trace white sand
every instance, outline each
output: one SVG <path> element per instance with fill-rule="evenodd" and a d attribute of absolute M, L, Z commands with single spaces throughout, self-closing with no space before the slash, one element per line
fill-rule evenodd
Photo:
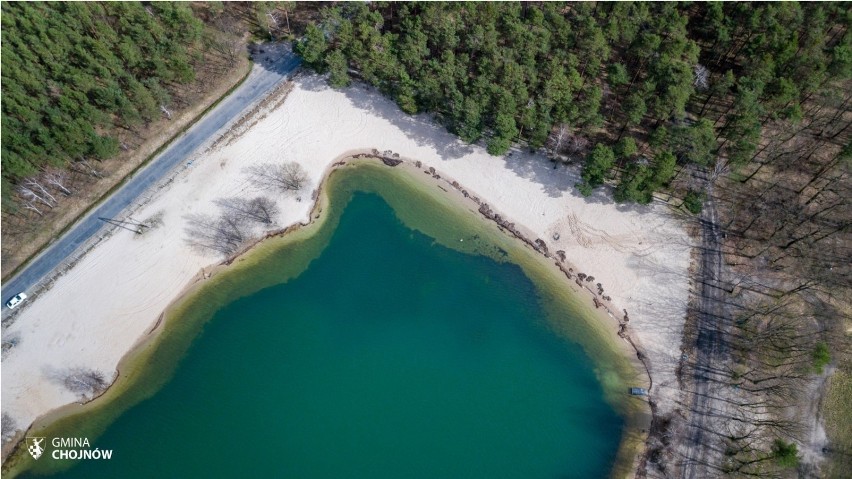
<path fill-rule="evenodd" d="M 313 189 L 332 161 L 349 150 L 390 150 L 436 168 L 439 173 L 454 178 L 504 216 L 545 239 L 551 251 L 565 250 L 569 261 L 601 283 L 617 308 L 627 308 L 633 333 L 650 354 L 656 397 L 664 411 L 672 406 L 677 386 L 673 372 L 678 364 L 688 289 L 689 241 L 679 222 L 662 207 L 616 206 L 602 190 L 590 198 L 581 198 L 573 187 L 578 171 L 574 168 L 552 169 L 552 164 L 541 156 L 515 152 L 507 158 L 490 157 L 481 147 L 460 143 L 442 128 L 431 123 L 426 115 L 410 117 L 376 92 L 356 86 L 342 92 L 331 90 L 316 75 L 301 78 L 285 103 L 254 125 L 233 143 L 213 152 L 198 152 L 192 166 L 178 174 L 173 184 L 157 193 L 151 202 L 131 215 L 141 221 L 162 210 L 164 225 L 139 237 L 121 229 L 97 247 L 21 313 L 4 335 L 17 335 L 21 341 L 2 362 L 2 409 L 22 428 L 52 409 L 79 399 L 54 378 L 69 367 L 93 368 L 112 375 L 119 360 L 154 324 L 162 311 L 202 267 L 218 262 L 220 258 L 195 251 L 184 242 L 184 214 L 214 210 L 213 199 L 245 193 L 252 189 L 241 169 L 252 163 L 288 160 L 300 162 L 309 172 Z M 308 219 L 309 193 L 302 202 L 283 197 L 279 227 Z"/>

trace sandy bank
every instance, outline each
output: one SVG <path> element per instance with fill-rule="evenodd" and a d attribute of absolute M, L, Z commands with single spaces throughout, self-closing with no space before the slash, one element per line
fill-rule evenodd
<path fill-rule="evenodd" d="M 97 369 L 111 375 L 121 357 L 155 325 L 161 312 L 200 271 L 220 259 L 194 250 L 184 241 L 185 214 L 215 211 L 214 199 L 256 193 L 242 170 L 250 164 L 284 160 L 297 161 L 307 169 L 313 189 L 336 158 L 358 150 L 391 150 L 406 158 L 416 159 L 467 187 L 496 212 L 531 235 L 544 240 L 550 252 L 563 251 L 576 270 L 593 275 L 602 284 L 616 311 L 628 309 L 634 335 L 647 351 L 654 380 L 654 395 L 663 408 L 671 408 L 677 386 L 674 373 L 680 357 L 679 347 L 688 289 L 689 240 L 678 222 L 661 206 L 639 207 L 615 205 L 601 193 L 583 199 L 573 190 L 578 171 L 574 168 L 552 169 L 551 163 L 537 155 L 517 151 L 504 158 L 491 157 L 479 146 L 464 145 L 423 116 L 409 117 L 377 93 L 358 86 L 341 92 L 328 89 L 317 76 L 301 77 L 284 104 L 273 103 L 239 137 L 216 148 L 202 152 L 164 188 L 157 191 L 146 205 L 130 214 L 139 221 L 161 214 L 163 224 L 139 237 L 127 231 L 117 231 L 56 282 L 51 290 L 32 303 L 3 335 L 15 335 L 20 342 L 3 360 L 2 409 L 23 429 L 37 417 L 78 398 L 53 378 L 68 367 Z M 308 194 L 301 202 L 293 197 L 278 197 L 282 210 L 278 227 L 308 221 L 311 204 Z"/>

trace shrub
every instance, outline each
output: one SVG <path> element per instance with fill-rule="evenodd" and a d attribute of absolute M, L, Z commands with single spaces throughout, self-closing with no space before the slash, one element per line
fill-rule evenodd
<path fill-rule="evenodd" d="M 825 366 L 828 365 L 831 359 L 828 346 L 825 342 L 818 342 L 812 354 L 814 367 L 817 373 L 821 374 Z"/>
<path fill-rule="evenodd" d="M 697 191 L 693 190 L 689 190 L 686 195 L 683 201 L 683 206 L 690 212 L 697 215 L 701 213 L 703 207 L 704 195 L 702 192 Z"/>
<path fill-rule="evenodd" d="M 773 445 L 772 452 L 773 456 L 778 464 L 784 468 L 793 468 L 797 466 L 799 461 L 796 444 L 792 443 L 787 443 L 780 439 L 776 439 Z"/>

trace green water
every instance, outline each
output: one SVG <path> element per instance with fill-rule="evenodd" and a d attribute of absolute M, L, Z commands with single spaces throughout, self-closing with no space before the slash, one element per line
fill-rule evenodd
<path fill-rule="evenodd" d="M 591 361 L 580 346 L 556 336 L 545 317 L 552 308 L 518 265 L 449 249 L 420 232 L 408 228 L 380 195 L 350 191 L 351 198 L 326 236 L 327 245 L 300 275 L 290 273 L 292 252 L 268 255 L 257 273 L 271 283 L 277 269 L 286 280 L 234 300 L 210 293 L 217 312 L 194 337 L 170 379 L 157 393 L 120 414 L 91 445 L 115 451 L 110 461 L 80 461 L 61 477 L 246 477 L 337 478 L 347 477 L 440 478 L 527 478 L 604 477 L 610 472 L 621 439 L 623 420 L 608 403 Z M 65 435 L 80 435 L 66 425 Z"/>

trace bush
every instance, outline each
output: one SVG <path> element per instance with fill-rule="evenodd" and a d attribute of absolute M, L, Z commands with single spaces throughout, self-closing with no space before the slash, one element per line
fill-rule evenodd
<path fill-rule="evenodd" d="M 501 156 L 505 154 L 509 149 L 511 145 L 511 141 L 503 137 L 495 136 L 490 139 L 487 144 L 487 151 L 490 155 L 497 156 Z"/>
<path fill-rule="evenodd" d="M 615 155 L 619 158 L 625 159 L 629 159 L 637 153 L 638 149 L 637 145 L 634 139 L 630 137 L 625 137 L 618 142 L 615 147 L 614 150 Z"/>
<path fill-rule="evenodd" d="M 799 461 L 796 444 L 792 443 L 787 443 L 780 439 L 776 439 L 773 445 L 772 452 L 773 456 L 778 464 L 784 468 L 793 468 L 797 466 Z"/>
<path fill-rule="evenodd" d="M 577 183 L 576 186 L 579 192 L 585 197 L 587 197 L 591 195 L 593 191 L 593 189 L 589 184 L 585 183 Z"/>
<path fill-rule="evenodd" d="M 822 373 L 825 366 L 828 365 L 831 359 L 828 346 L 825 342 L 818 342 L 814 350 L 812 355 L 813 359 L 813 364 L 815 369 L 818 374 Z"/>
<path fill-rule="evenodd" d="M 325 60 L 329 73 L 329 84 L 334 88 L 342 88 L 348 86 L 350 83 L 350 79 L 348 73 L 348 66 L 346 58 L 340 50 L 335 49 L 327 55 Z"/>
<path fill-rule="evenodd" d="M 615 155 L 613 151 L 610 147 L 599 143 L 595 147 L 587 156 L 583 167 L 582 174 L 583 182 L 591 188 L 595 188 L 603 184 L 605 179 L 614 165 L 615 161 Z"/>
<path fill-rule="evenodd" d="M 301 41 L 297 42 L 294 49 L 303 59 L 308 64 L 318 71 L 323 73 L 325 64 L 324 60 L 328 46 L 325 34 L 316 24 L 308 24 L 305 36 Z"/>
<path fill-rule="evenodd" d="M 703 207 L 704 195 L 702 192 L 691 190 L 689 190 L 686 195 L 683 201 L 683 206 L 690 212 L 696 215 L 701 213 Z"/>

